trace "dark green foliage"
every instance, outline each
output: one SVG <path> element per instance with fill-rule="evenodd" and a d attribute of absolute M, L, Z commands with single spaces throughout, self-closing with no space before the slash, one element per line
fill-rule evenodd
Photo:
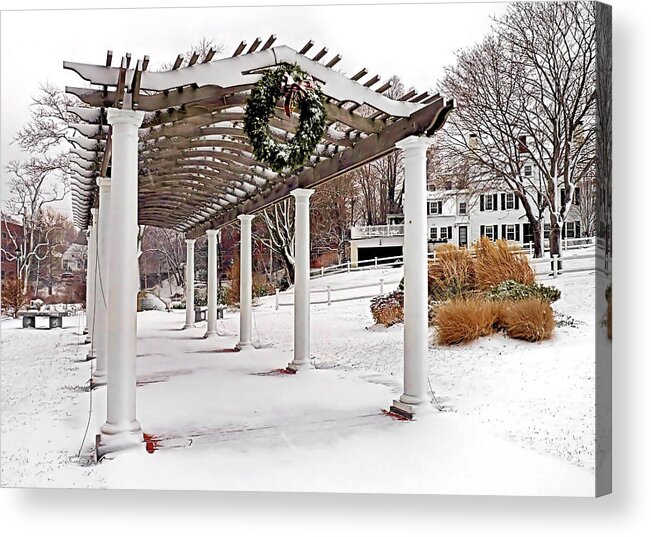
<path fill-rule="evenodd" d="M 538 283 L 526 284 L 522 284 L 512 280 L 507 280 L 488 290 L 485 295 L 487 299 L 497 301 L 517 301 L 537 298 L 548 303 L 553 303 L 561 298 L 561 292 L 556 287 L 543 285 Z"/>
<path fill-rule="evenodd" d="M 259 81 L 253 88 L 248 99 L 244 121 L 244 130 L 249 138 L 256 159 L 269 165 L 271 169 L 279 173 L 286 169 L 293 170 L 304 164 L 316 147 L 323 135 L 326 123 L 326 116 L 323 102 L 324 98 L 318 87 L 299 92 L 297 98 L 299 113 L 299 126 L 293 138 L 287 143 L 279 143 L 271 137 L 268 130 L 270 119 L 273 115 L 276 104 L 283 96 L 283 87 L 286 74 L 298 82 L 311 80 L 310 76 L 297 66 L 284 63 L 275 68 L 267 70 Z"/>

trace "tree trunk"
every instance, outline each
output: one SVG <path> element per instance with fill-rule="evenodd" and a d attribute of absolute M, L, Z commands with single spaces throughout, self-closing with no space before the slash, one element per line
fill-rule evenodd
<path fill-rule="evenodd" d="M 560 260 L 561 252 L 561 227 L 557 221 L 551 224 L 550 235 L 550 258 L 557 254 L 559 257 L 558 267 L 559 271 L 562 268 Z"/>
<path fill-rule="evenodd" d="M 536 223 L 532 225 L 534 240 L 534 250 L 533 254 L 534 258 L 543 258 L 543 252 L 544 236 L 542 228 L 542 221 L 539 219 Z"/>

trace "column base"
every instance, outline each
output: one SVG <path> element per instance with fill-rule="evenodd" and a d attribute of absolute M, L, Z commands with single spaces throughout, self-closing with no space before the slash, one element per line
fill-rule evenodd
<path fill-rule="evenodd" d="M 90 350 L 87 355 L 86 357 L 86 361 L 88 361 L 93 360 L 97 358 L 97 356 L 94 350 Z"/>
<path fill-rule="evenodd" d="M 90 344 L 91 342 L 91 338 L 90 333 L 87 333 L 86 337 L 84 341 L 85 344 Z"/>
<path fill-rule="evenodd" d="M 216 331 L 212 331 L 210 332 L 206 332 L 203 337 L 205 339 L 207 339 L 218 336 L 217 332 Z"/>
<path fill-rule="evenodd" d="M 250 342 L 238 342 L 236 346 L 235 345 L 235 349 L 240 350 L 251 349 L 255 348 L 253 345 L 253 343 L 249 341 Z"/>
<path fill-rule="evenodd" d="M 294 372 L 314 370 L 315 368 L 312 362 L 299 362 L 301 363 L 290 362 L 287 367 L 287 369 Z"/>
<path fill-rule="evenodd" d="M 393 401 L 390 411 L 401 416 L 411 419 L 415 416 L 433 412 L 435 407 L 427 400 L 417 403 L 408 403 L 398 399 Z"/>
<path fill-rule="evenodd" d="M 139 447 L 144 443 L 144 437 L 139 421 L 135 421 L 125 426 L 106 423 L 100 428 L 100 433 L 96 437 L 96 456 L 98 461 L 107 456 L 118 452 Z"/>
<path fill-rule="evenodd" d="M 105 374 L 104 376 L 98 377 L 92 377 L 90 380 L 90 389 L 93 390 L 93 389 L 101 386 L 105 386 L 107 382 L 107 378 Z"/>
<path fill-rule="evenodd" d="M 186 323 L 182 328 L 182 330 L 191 329 L 189 328 L 194 328 L 194 324 L 188 324 Z"/>
<path fill-rule="evenodd" d="M 83 333 L 85 335 L 87 335 L 89 332 L 88 328 L 84 328 Z"/>

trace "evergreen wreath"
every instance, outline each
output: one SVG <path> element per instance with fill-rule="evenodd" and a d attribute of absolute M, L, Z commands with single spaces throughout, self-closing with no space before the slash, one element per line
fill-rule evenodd
<path fill-rule="evenodd" d="M 252 90 L 248 99 L 244 120 L 244 130 L 250 140 L 255 158 L 277 172 L 281 172 L 286 169 L 293 170 L 304 164 L 321 139 L 325 130 L 326 120 L 323 95 L 311 77 L 298 66 L 284 63 L 275 68 L 267 70 Z M 278 142 L 270 136 L 268 128 L 269 121 L 273 114 L 277 102 L 281 97 L 285 98 L 284 109 L 287 117 L 291 117 L 292 107 L 297 107 L 299 114 L 298 128 L 292 139 L 286 143 Z"/>

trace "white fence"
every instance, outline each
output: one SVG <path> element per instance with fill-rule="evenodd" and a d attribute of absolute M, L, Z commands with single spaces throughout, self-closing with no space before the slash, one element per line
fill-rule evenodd
<path fill-rule="evenodd" d="M 316 269 L 311 269 L 310 274 L 312 278 L 341 273 L 374 269 L 385 266 L 391 266 L 398 267 L 404 264 L 403 255 L 378 258 L 375 258 L 358 262 L 356 267 L 351 265 L 350 261 L 344 263 Z M 595 245 L 595 237 L 584 237 L 586 238 L 567 239 L 563 239 L 561 245 L 561 250 L 564 257 L 567 252 L 590 248 Z M 528 243 L 523 245 L 523 249 L 530 254 L 532 261 L 539 261 L 533 258 L 533 249 L 532 244 Z M 428 257 L 433 260 L 436 254 L 435 252 L 429 252 Z M 545 253 L 549 252 L 548 240 L 545 244 Z M 468 249 L 473 254 L 473 248 Z M 551 259 L 547 257 L 547 263 Z"/>
<path fill-rule="evenodd" d="M 579 238 L 577 239 L 564 239 L 562 255 L 558 256 L 538 258 L 529 257 L 529 262 L 538 278 L 555 278 L 562 274 L 567 274 L 594 271 L 605 273 L 609 273 L 611 260 L 600 255 L 594 248 L 595 242 L 594 238 Z M 371 283 L 335 287 L 327 285 L 322 287 L 315 287 L 310 290 L 310 303 L 314 305 L 319 304 L 331 305 L 333 303 L 359 299 L 370 298 L 393 290 L 393 286 L 398 284 L 400 280 L 388 281 L 382 277 Z M 311 270 L 311 278 L 315 279 L 323 276 L 341 273 L 377 269 L 375 268 L 399 267 L 403 265 L 403 256 L 395 256 L 383 258 L 377 258 L 360 263 L 358 267 L 353 267 L 348 263 Z M 293 306 L 293 290 L 283 291 L 276 290 L 275 299 L 275 307 Z M 429 252 L 428 257 L 432 259 L 436 257 L 436 252 Z M 347 292 L 358 289 L 363 290 L 362 294 Z M 283 301 L 283 297 L 292 297 L 291 301 Z"/>
<path fill-rule="evenodd" d="M 375 237 L 385 238 L 399 236 L 404 236 L 404 224 L 391 224 L 389 225 L 365 226 L 355 226 L 351 228 L 351 239 L 377 238 Z"/>

